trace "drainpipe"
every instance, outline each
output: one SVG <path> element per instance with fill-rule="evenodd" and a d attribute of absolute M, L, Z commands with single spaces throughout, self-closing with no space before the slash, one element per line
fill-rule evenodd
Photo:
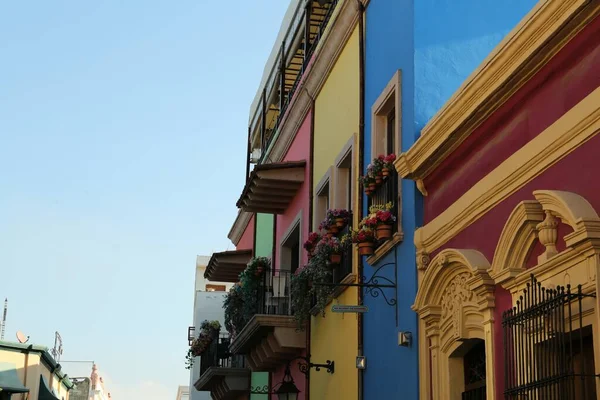
<path fill-rule="evenodd" d="M 313 166 L 314 158 L 314 144 L 315 122 L 315 100 L 305 87 L 306 94 L 311 100 L 311 114 L 309 161 L 309 213 L 308 230 L 310 233 L 313 229 L 313 212 L 314 214 L 313 204 L 314 188 L 313 190 L 314 182 Z M 307 329 L 306 342 L 306 356 L 310 358 L 311 334 L 311 329 L 310 318 L 305 329 Z M 305 400 L 310 400 L 310 381 L 309 377 L 310 373 L 310 367 L 309 372 L 306 376 L 305 381 L 305 389 L 306 391 Z"/>
<path fill-rule="evenodd" d="M 365 114 L 364 110 L 365 102 L 365 54 L 364 31 L 364 16 L 365 8 L 361 0 L 357 0 L 357 4 L 359 13 L 359 80 L 359 146 L 358 152 L 359 162 L 359 171 L 362 175 L 364 168 L 364 126 Z M 358 345 L 357 352 L 359 356 L 363 356 L 363 315 L 358 312 Z M 358 400 L 363 400 L 363 370 L 358 368 Z M 362 280 L 364 265 L 363 257 L 359 255 L 358 270 L 358 276 L 359 284 L 363 284 Z M 362 218 L 364 194 L 359 190 L 358 208 L 359 210 L 359 220 L 361 216 Z M 362 288 L 358 288 L 358 304 L 363 304 L 363 293 Z"/>

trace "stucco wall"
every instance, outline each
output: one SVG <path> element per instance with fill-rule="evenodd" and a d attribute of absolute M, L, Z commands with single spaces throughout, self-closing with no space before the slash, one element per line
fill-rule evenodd
<path fill-rule="evenodd" d="M 285 269 L 287 266 L 280 265 L 281 259 L 281 251 L 282 241 L 288 232 L 291 225 L 295 222 L 297 217 L 300 215 L 300 243 L 302 244 L 308 236 L 309 230 L 309 197 L 310 193 L 309 188 L 309 174 L 311 166 L 309 162 L 310 154 L 311 111 L 309 112 L 298 131 L 291 146 L 283 160 L 286 161 L 297 161 L 306 160 L 305 179 L 292 201 L 288 206 L 284 214 L 276 216 L 277 220 L 276 229 L 276 268 Z M 305 251 L 301 250 L 300 265 L 307 263 L 307 255 Z"/>
<path fill-rule="evenodd" d="M 236 247 L 237 251 L 238 250 L 252 249 L 254 242 L 254 229 L 255 217 L 253 216 L 250 220 Z"/>
<path fill-rule="evenodd" d="M 272 255 L 273 245 L 273 230 L 274 216 L 271 214 L 256 214 L 256 225 L 255 252 L 255 256 L 260 256 L 269 257 Z"/>
<path fill-rule="evenodd" d="M 358 133 L 359 113 L 359 68 L 358 31 L 355 29 L 316 99 L 315 106 L 314 166 L 313 170 L 315 187 L 333 163 L 344 145 L 353 135 Z"/>
<path fill-rule="evenodd" d="M 479 65 L 490 52 L 538 1 L 536 0 L 420 0 L 414 1 L 415 85 L 415 133 L 419 134 L 422 128 Z M 381 2 L 385 3 L 391 0 L 375 0 L 375 3 Z"/>
<path fill-rule="evenodd" d="M 388 306 L 382 296 L 375 298 L 366 295 L 363 301 L 370 309 L 363 317 L 363 328 L 364 354 L 368 360 L 363 377 L 364 388 L 363 393 L 365 400 L 397 398 L 399 392 L 407 399 L 418 399 L 418 360 L 417 341 L 409 348 L 398 346 L 398 331 L 412 331 L 416 340 L 417 318 L 411 307 L 414 301 L 417 286 L 416 279 L 415 251 L 412 238 L 415 227 L 421 220 L 421 199 L 412 182 L 402 179 L 401 186 L 402 228 L 406 239 L 373 267 L 364 262 L 364 275 L 369 279 L 377 267 L 387 264 L 377 274 L 393 280 L 396 268 L 398 279 L 398 290 L 384 289 L 388 297 L 397 297 L 398 308 Z M 371 162 L 371 108 L 397 70 L 401 70 L 401 111 L 402 125 L 396 141 L 400 140 L 403 151 L 409 148 L 415 139 L 413 98 L 414 94 L 413 31 L 413 0 L 376 0 L 369 3 L 366 13 L 365 117 L 364 166 Z M 367 211 L 367 201 L 365 196 L 363 213 Z"/>
<path fill-rule="evenodd" d="M 359 69 L 358 32 L 355 28 L 315 102 L 314 163 L 314 181 L 316 185 L 333 163 L 343 147 L 354 134 L 358 133 L 359 111 Z M 357 398 L 358 389 L 357 382 L 357 370 L 355 366 L 358 339 L 356 315 L 333 314 L 328 305 L 325 317 L 319 316 L 311 318 L 311 362 L 323 363 L 327 360 L 335 360 L 335 375 L 327 374 L 323 369 L 319 372 L 312 371 L 310 377 L 310 394 L 312 399 L 351 400 Z M 356 305 L 358 298 L 356 288 L 348 288 L 333 303 Z"/>

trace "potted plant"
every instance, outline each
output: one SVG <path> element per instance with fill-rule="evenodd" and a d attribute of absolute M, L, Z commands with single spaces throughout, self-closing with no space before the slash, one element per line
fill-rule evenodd
<path fill-rule="evenodd" d="M 321 222 L 319 226 L 319 230 L 326 231 L 328 236 L 331 237 L 339 232 L 339 228 L 336 223 L 336 217 L 330 212 L 331 210 L 326 211 L 326 215 L 325 219 Z"/>
<path fill-rule="evenodd" d="M 381 185 L 383 181 L 383 172 L 382 172 L 384 164 L 383 160 L 385 156 L 381 155 L 374 159 L 373 159 L 372 163 L 368 165 L 367 169 L 367 173 L 375 179 L 375 185 Z"/>
<path fill-rule="evenodd" d="M 357 244 L 358 248 L 359 255 L 370 255 L 374 253 L 375 240 L 374 231 L 369 227 L 363 224 L 358 230 L 352 231 L 352 242 Z"/>
<path fill-rule="evenodd" d="M 394 162 L 396 159 L 396 155 L 394 154 L 389 154 L 383 158 L 382 175 L 385 177 L 389 176 L 391 171 L 395 168 L 394 166 Z"/>
<path fill-rule="evenodd" d="M 315 249 L 317 245 L 322 238 L 322 237 L 319 233 L 315 232 L 311 232 L 308 237 L 308 238 L 304 243 L 303 248 L 307 251 L 308 255 L 309 258 L 313 256 L 314 254 Z"/>
<path fill-rule="evenodd" d="M 349 211 L 345 209 L 331 209 L 327 211 L 327 221 L 335 221 L 336 226 L 340 229 L 343 229 L 350 221 L 351 215 Z"/>
<path fill-rule="evenodd" d="M 340 241 L 337 237 L 330 237 L 326 236 L 319 241 L 315 252 L 329 259 L 329 266 L 340 264 L 341 262 L 342 245 Z"/>
<path fill-rule="evenodd" d="M 369 217 L 369 221 L 372 221 L 371 227 L 375 224 L 375 235 L 378 240 L 386 240 L 392 237 L 393 223 L 396 222 L 396 218 L 391 211 L 393 207 L 391 202 L 384 205 L 372 205 L 369 209 L 370 214 Z"/>
<path fill-rule="evenodd" d="M 364 189 L 365 194 L 369 197 L 376 188 L 375 178 L 370 175 L 366 174 L 365 176 L 361 177 L 360 181 Z"/>
<path fill-rule="evenodd" d="M 243 311 L 244 309 L 244 296 L 243 289 L 240 283 L 238 281 L 229 291 L 223 303 L 225 328 L 230 334 L 233 337 L 240 332 L 248 321 Z"/>
<path fill-rule="evenodd" d="M 186 356 L 186 368 L 190 370 L 193 366 L 195 357 L 203 355 L 214 340 L 218 337 L 221 327 L 220 323 L 217 321 L 212 321 L 204 320 L 201 325 L 198 337 L 193 340 Z"/>

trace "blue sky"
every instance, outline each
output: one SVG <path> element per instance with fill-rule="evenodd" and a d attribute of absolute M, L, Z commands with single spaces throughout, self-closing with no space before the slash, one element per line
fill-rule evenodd
<path fill-rule="evenodd" d="M 16 330 L 23 330 L 35 343 L 52 346 L 55 329 L 64 337 L 64 360 L 95 360 L 106 377 L 114 399 L 174 399 L 178 384 L 188 384 L 188 371 L 184 369 L 187 327 L 192 321 L 195 256 L 233 247 L 226 236 L 237 211 L 234 205 L 243 187 L 248 111 L 288 2 L 284 0 L 242 1 L 165 0 L 91 1 L 4 1 L 0 7 L 0 270 L 0 297 L 10 298 L 6 338 L 13 341 Z M 64 365 L 69 375 L 88 374 L 91 366 Z"/>

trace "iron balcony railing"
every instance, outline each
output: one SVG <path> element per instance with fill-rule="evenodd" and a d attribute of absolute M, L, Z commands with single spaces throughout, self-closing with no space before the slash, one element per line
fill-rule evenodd
<path fill-rule="evenodd" d="M 268 269 L 265 273 L 262 281 L 258 289 L 257 297 L 258 301 L 257 314 L 276 315 L 288 316 L 293 314 L 292 310 L 291 293 L 290 289 L 292 273 L 290 270 L 280 269 Z"/>
<path fill-rule="evenodd" d="M 216 367 L 217 368 L 244 368 L 245 364 L 244 357 L 239 355 L 229 353 L 230 337 L 228 333 L 220 333 L 218 337 L 210 344 L 208 349 L 201 355 L 200 366 L 200 377 L 210 368 Z"/>
<path fill-rule="evenodd" d="M 595 296 L 595 294 L 583 294 L 581 284 L 573 293 L 569 285 L 550 289 L 544 288 L 533 276 L 517 302 L 515 307 L 503 313 L 503 327 L 505 372 L 505 399 L 510 400 L 532 399 L 541 400 L 585 400 L 596 399 L 596 385 L 598 377 L 593 368 L 593 339 L 591 326 L 583 326 L 583 303 L 586 298 Z"/>
<path fill-rule="evenodd" d="M 391 212 L 399 221 L 399 217 L 398 213 L 399 209 L 398 205 L 399 201 L 398 176 L 396 170 L 392 169 L 389 176 L 383 178 L 383 183 L 377 187 L 377 189 L 370 195 L 368 202 L 369 208 L 373 205 L 384 205 L 391 202 L 393 206 Z M 393 224 L 392 233 L 394 234 L 398 232 L 398 222 Z M 377 248 L 383 243 L 381 242 L 375 243 Z"/>
<path fill-rule="evenodd" d="M 296 15 L 282 43 L 277 62 L 271 71 L 262 90 L 262 95 L 251 119 L 248 134 L 248 157 L 247 179 L 250 168 L 250 161 L 255 150 L 260 149 L 260 156 L 254 162 L 263 163 L 268 149 L 277 132 L 289 106 L 306 71 L 313 55 L 320 42 L 331 19 L 339 0 L 309 0 L 304 10 Z M 253 147 L 258 134 L 259 148 Z M 276 111 L 271 117 L 266 116 L 271 111 Z"/>
<path fill-rule="evenodd" d="M 337 284 L 342 282 L 344 278 L 353 272 L 352 270 L 353 266 L 353 247 L 351 244 L 342 251 L 341 263 L 332 266 L 332 283 Z M 340 238 L 345 235 L 350 233 L 351 227 L 349 223 L 344 229 L 340 231 L 338 235 Z M 349 220 L 352 221 L 352 215 L 350 215 Z"/>
<path fill-rule="evenodd" d="M 189 326 L 188 329 L 188 343 L 190 347 L 195 338 L 195 327 L 193 326 Z"/>

